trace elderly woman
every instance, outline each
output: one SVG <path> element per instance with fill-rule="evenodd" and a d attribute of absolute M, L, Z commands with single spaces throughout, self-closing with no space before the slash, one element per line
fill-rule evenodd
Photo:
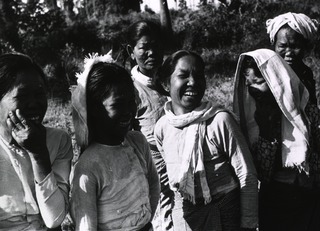
<path fill-rule="evenodd" d="M 272 19 L 268 19 L 266 23 L 267 28 L 267 32 L 269 35 L 271 44 L 274 45 L 274 50 L 290 65 L 307 89 L 309 91 L 310 97 L 309 97 L 312 103 L 317 104 L 316 94 L 315 87 L 315 82 L 312 71 L 309 67 L 304 64 L 303 59 L 310 44 L 316 38 L 318 29 L 318 22 L 315 20 L 310 18 L 304 14 L 298 13 L 300 14 L 288 12 L 288 13 L 282 14 Z"/>
<path fill-rule="evenodd" d="M 293 231 L 320 230 L 319 216 L 320 182 L 320 161 L 319 157 L 320 151 L 320 116 L 319 109 L 308 101 L 309 94 L 307 90 L 287 63 L 274 51 L 266 49 L 262 49 L 242 54 L 239 58 L 235 80 L 234 111 L 239 115 L 241 128 L 250 146 L 254 159 L 260 182 L 259 201 L 259 230 L 263 231 L 288 230 Z"/>
<path fill-rule="evenodd" d="M 67 133 L 57 129 L 44 127 L 41 123 L 47 110 L 47 100 L 44 73 L 29 57 L 21 54 L 5 54 L 0 56 L 0 175 L 0 230 L 45 230 L 60 226 L 67 212 L 68 206 L 69 177 L 72 155 L 72 148 L 71 141 Z"/>

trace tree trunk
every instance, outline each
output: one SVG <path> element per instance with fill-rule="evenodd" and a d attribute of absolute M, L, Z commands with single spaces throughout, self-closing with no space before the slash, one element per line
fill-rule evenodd
<path fill-rule="evenodd" d="M 49 10 L 54 10 L 58 9 L 57 2 L 57 0 L 46 0 L 44 1 Z"/>
<path fill-rule="evenodd" d="M 11 1 L 4 0 L 0 0 L 0 38 L 2 38 L 13 46 L 16 51 L 22 51 L 22 47 L 20 38 L 18 32 L 18 28 L 17 24 L 15 20 L 16 16 L 15 17 L 13 9 L 11 3 Z"/>
<path fill-rule="evenodd" d="M 73 0 L 64 0 L 64 13 L 66 17 L 66 20 L 67 24 L 71 24 L 73 22 L 75 15 L 74 10 L 73 12 L 74 5 Z"/>
<path fill-rule="evenodd" d="M 173 33 L 171 19 L 168 7 L 167 0 L 160 0 L 160 20 L 161 26 L 165 36 L 165 39 L 168 41 L 173 41 Z M 173 43 L 167 42 L 169 43 L 164 43 L 170 46 L 167 48 L 172 48 L 174 47 L 174 43 Z"/>

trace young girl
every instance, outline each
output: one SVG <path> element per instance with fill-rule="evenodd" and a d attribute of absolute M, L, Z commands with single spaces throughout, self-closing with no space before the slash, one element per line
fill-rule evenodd
<path fill-rule="evenodd" d="M 201 102 L 206 86 L 204 72 L 204 63 L 201 57 L 192 52 L 181 50 L 168 57 L 160 69 L 155 82 L 173 99 L 165 104 L 165 115 L 157 123 L 155 129 L 155 137 L 157 145 L 165 161 L 168 172 L 170 187 L 175 193 L 173 215 L 174 230 L 240 230 L 240 227 L 254 229 L 257 225 L 257 178 L 250 152 L 234 118 L 231 113 L 212 102 Z"/>
<path fill-rule="evenodd" d="M 159 199 L 159 179 L 151 157 L 148 143 L 141 133 L 129 130 L 136 111 L 136 105 L 134 99 L 134 88 L 130 75 L 121 67 L 113 63 L 108 63 L 112 60 L 107 56 L 94 56 L 85 61 L 85 70 L 78 78 L 78 85 L 72 96 L 74 122 L 77 142 L 84 151 L 80 157 L 75 167 L 71 203 L 71 215 L 75 223 L 76 230 L 148 230 L 152 227 L 150 222 L 154 214 Z"/>
<path fill-rule="evenodd" d="M 168 179 L 165 166 L 160 154 L 156 146 L 153 134 L 155 125 L 158 120 L 163 114 L 163 106 L 167 99 L 166 97 L 159 94 L 153 84 L 153 77 L 158 68 L 162 64 L 163 58 L 163 50 L 161 29 L 159 25 L 150 21 L 138 21 L 130 26 L 128 29 L 128 44 L 127 49 L 131 59 L 137 64 L 131 69 L 131 74 L 133 79 L 136 92 L 137 111 L 134 129 L 139 130 L 144 134 L 148 141 L 154 162 L 155 162 L 160 179 L 161 185 L 161 189 L 160 204 L 153 222 L 155 229 L 160 231 L 167 230 L 172 226 L 170 205 L 168 206 L 167 202 L 173 195 L 168 186 Z"/>
<path fill-rule="evenodd" d="M 42 124 L 47 108 L 47 100 L 45 75 L 39 66 L 28 56 L 16 53 L 14 54 L 4 54 L 0 56 L 0 179 L 0 230 L 12 231 L 21 230 L 34 230 L 43 231 L 60 226 L 68 211 L 69 177 L 71 166 L 71 160 L 73 156 L 71 140 L 67 133 L 59 129 L 46 127 Z"/>
<path fill-rule="evenodd" d="M 267 33 L 269 34 L 271 43 L 274 47 L 275 52 L 279 54 L 291 67 L 302 82 L 306 87 L 310 94 L 310 100 L 313 104 L 317 104 L 315 81 L 313 77 L 313 73 L 311 69 L 303 63 L 303 59 L 307 51 L 310 44 L 317 36 L 318 26 L 318 22 L 301 13 L 298 14 L 289 12 L 289 13 L 282 14 L 272 19 L 268 19 L 266 23 L 267 27 Z"/>
<path fill-rule="evenodd" d="M 259 201 L 259 230 L 264 231 L 274 230 L 313 231 L 320 229 L 319 217 L 320 213 L 320 160 L 319 156 L 320 150 L 319 144 L 320 140 L 320 114 L 319 109 L 308 101 L 308 91 L 287 63 L 278 55 L 274 51 L 266 49 L 260 49 L 240 55 L 235 80 L 234 111 L 239 115 L 241 128 L 248 142 L 253 154 L 260 182 Z"/>

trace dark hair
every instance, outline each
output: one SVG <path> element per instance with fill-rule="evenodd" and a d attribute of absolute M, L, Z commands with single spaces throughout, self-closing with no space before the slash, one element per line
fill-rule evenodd
<path fill-rule="evenodd" d="M 167 57 L 163 64 L 159 68 L 156 73 L 155 77 L 153 78 L 153 82 L 156 89 L 159 93 L 164 95 L 169 96 L 169 92 L 168 92 L 163 88 L 163 84 L 168 84 L 171 76 L 172 74 L 175 70 L 176 65 L 179 59 L 186 56 L 192 56 L 196 58 L 201 64 L 203 69 L 205 68 L 205 64 L 201 56 L 194 52 L 185 50 L 180 50 Z"/>
<path fill-rule="evenodd" d="M 10 53 L 6 54 L 0 55 L 0 101 L 3 97 L 3 96 L 13 89 L 17 76 L 18 73 L 23 71 L 34 70 L 39 73 L 39 74 L 46 85 L 47 81 L 44 73 L 40 66 L 35 63 L 29 56 L 23 54 L 17 53 Z"/>
<path fill-rule="evenodd" d="M 129 90 L 132 90 L 134 93 L 134 88 L 132 79 L 128 72 L 122 67 L 116 64 L 112 63 L 108 63 L 100 62 L 101 63 L 94 64 L 92 68 L 89 73 L 87 85 L 87 101 L 90 102 L 94 101 L 95 102 L 102 102 L 109 94 L 112 87 L 117 84 L 126 84 Z"/>
<path fill-rule="evenodd" d="M 146 20 L 142 20 L 134 23 L 128 27 L 127 34 L 127 40 L 129 45 L 133 47 L 135 46 L 137 42 L 141 37 L 145 35 L 149 35 L 151 36 L 158 41 L 162 41 L 162 34 L 161 27 L 158 23 L 151 21 Z"/>

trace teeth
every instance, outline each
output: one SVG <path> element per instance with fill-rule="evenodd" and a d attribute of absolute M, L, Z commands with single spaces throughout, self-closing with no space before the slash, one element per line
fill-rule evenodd
<path fill-rule="evenodd" d="M 128 122 L 119 122 L 119 125 L 123 127 L 130 125 L 130 121 L 126 121 Z"/>
<path fill-rule="evenodd" d="M 185 95 L 190 96 L 195 96 L 199 94 L 196 92 L 186 92 Z"/>
<path fill-rule="evenodd" d="M 29 119 L 29 120 L 34 121 L 38 121 L 40 118 L 40 116 L 35 116 L 30 118 Z"/>

